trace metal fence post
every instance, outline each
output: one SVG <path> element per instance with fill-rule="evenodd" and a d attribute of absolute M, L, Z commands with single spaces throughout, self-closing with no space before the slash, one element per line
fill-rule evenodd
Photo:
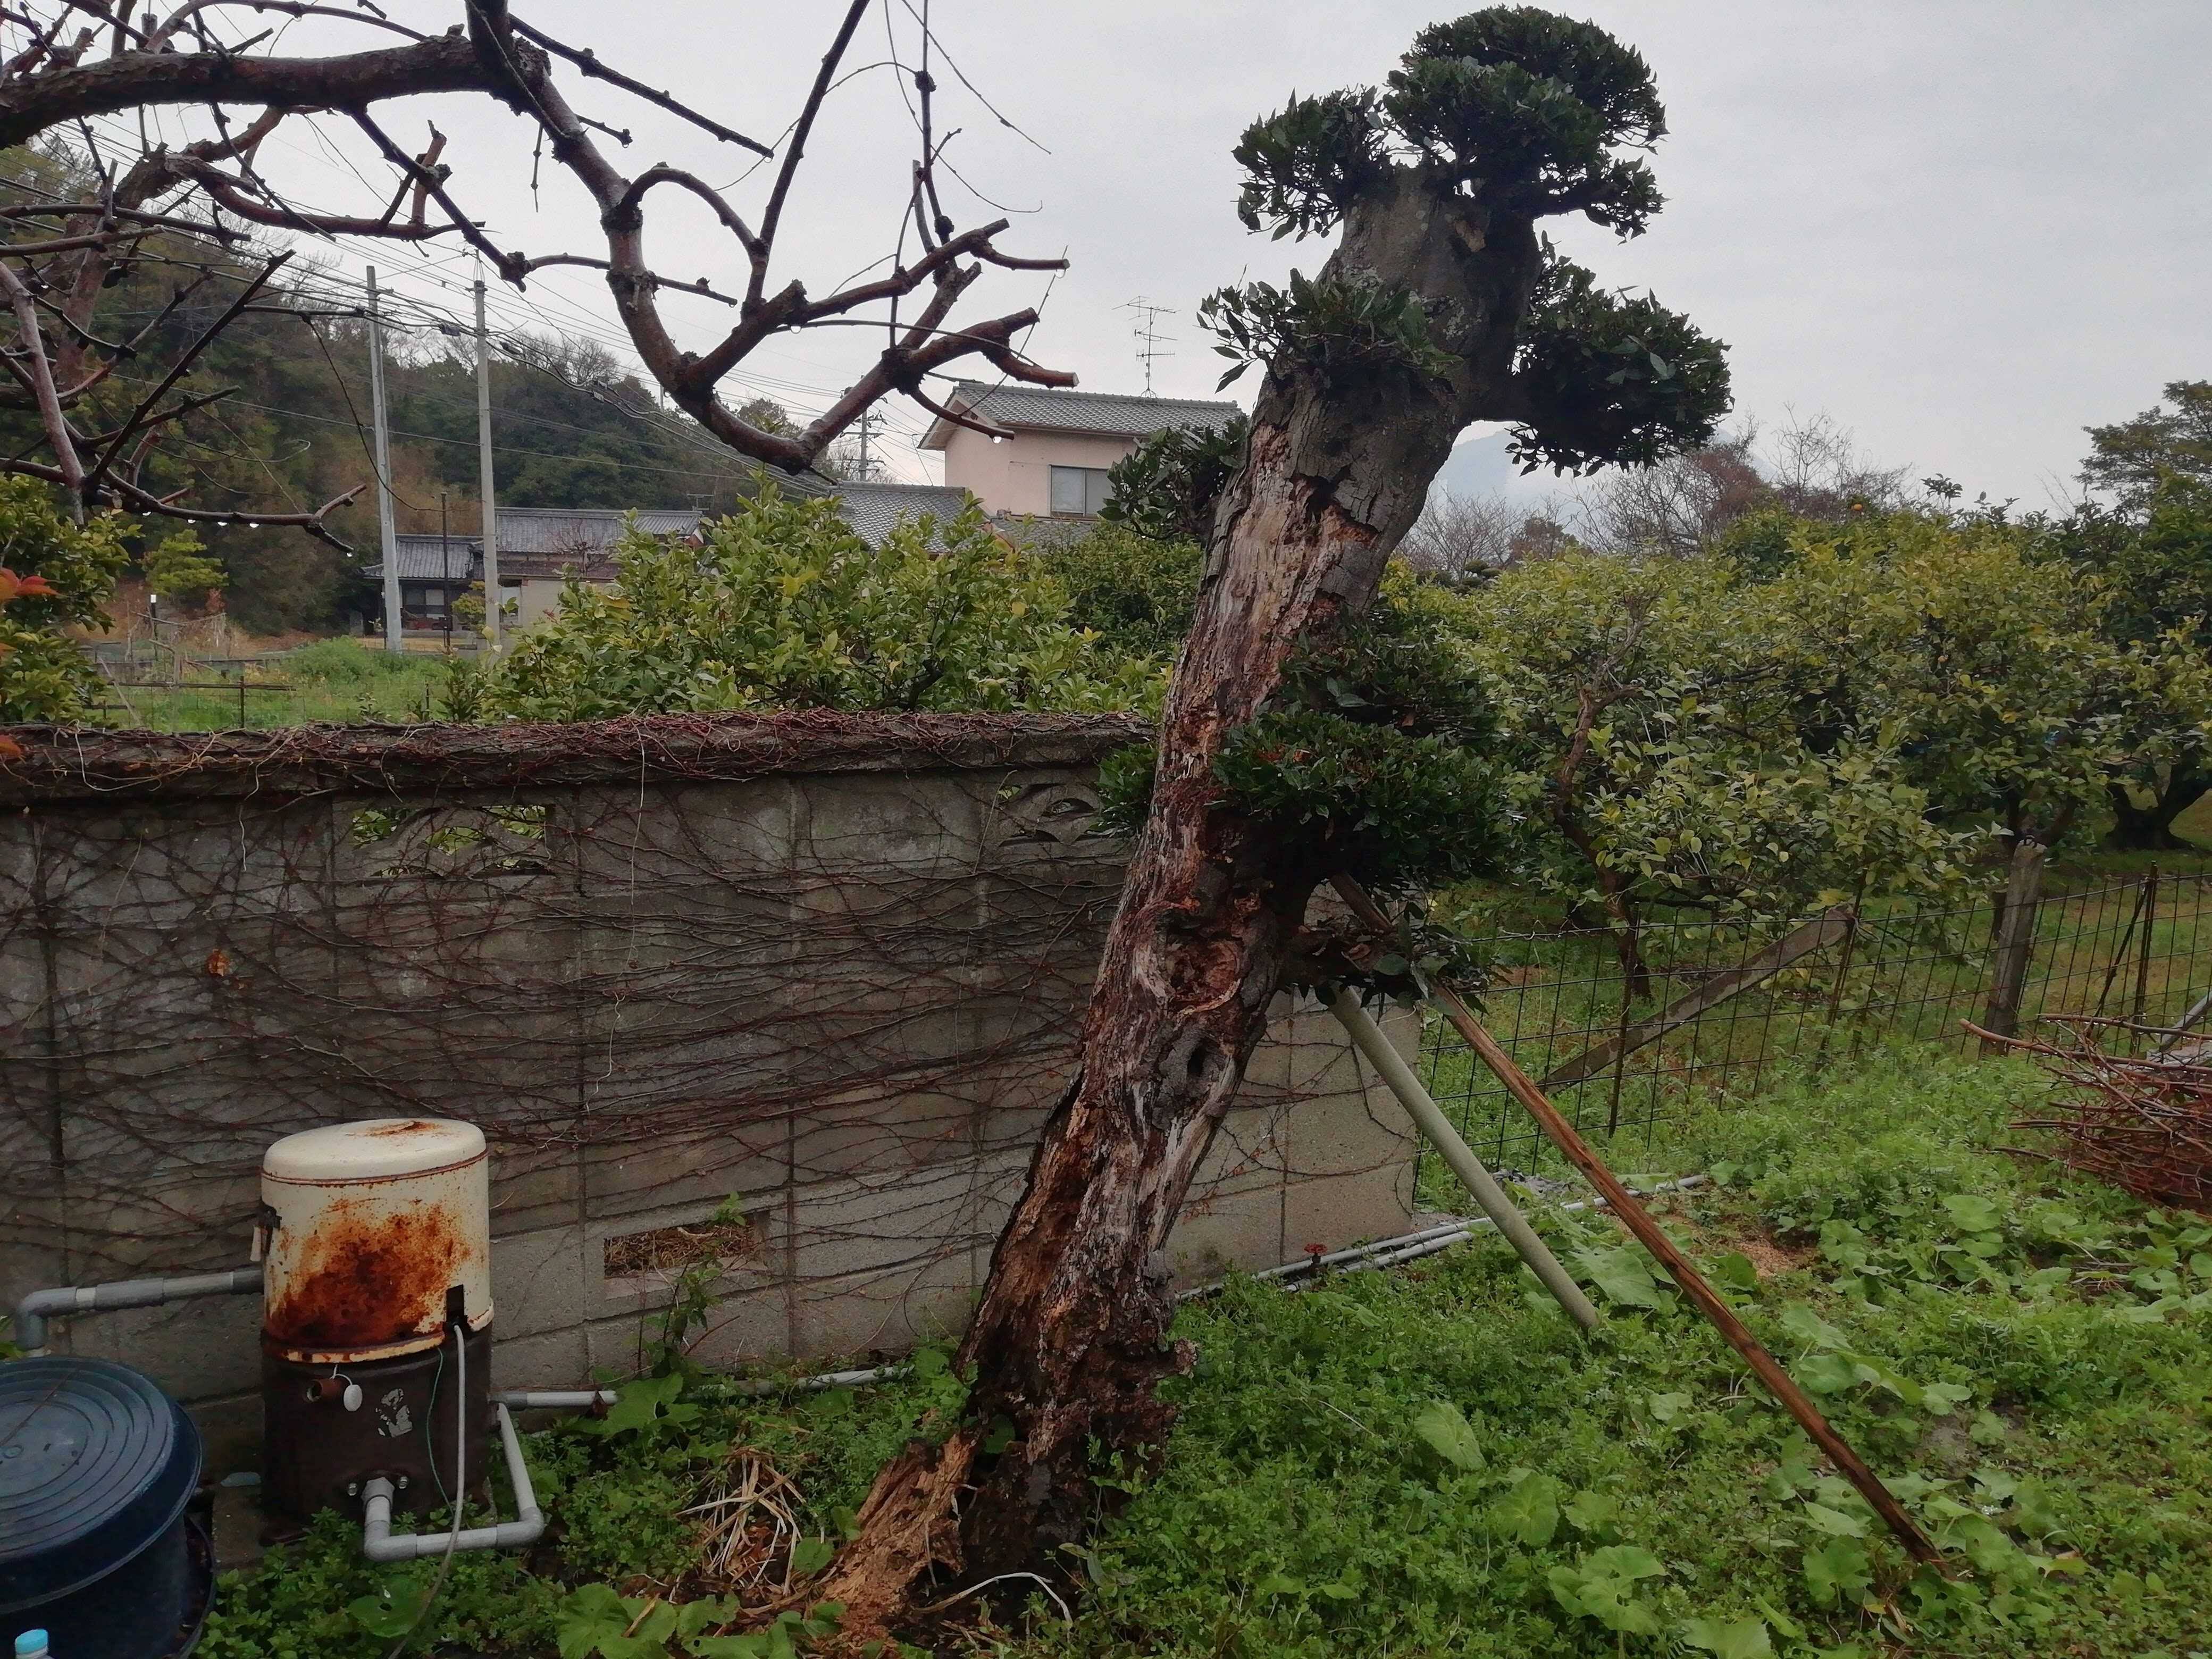
<path fill-rule="evenodd" d="M 2016 1035 L 2027 977 L 2032 963 L 2033 934 L 2047 849 L 2025 836 L 2015 839 L 1998 920 L 1991 986 L 1982 1024 L 1986 1030 L 2007 1036 Z M 1984 1052 L 1993 1052 L 1996 1046 L 1984 1041 Z"/>
<path fill-rule="evenodd" d="M 2136 981 L 2130 1018 L 2131 1024 L 2140 1025 L 2145 1018 L 2152 953 L 2152 936 L 2155 926 L 2160 880 L 2160 869 L 2154 862 L 2145 875 L 2142 908 L 2142 935 L 2139 942 Z"/>

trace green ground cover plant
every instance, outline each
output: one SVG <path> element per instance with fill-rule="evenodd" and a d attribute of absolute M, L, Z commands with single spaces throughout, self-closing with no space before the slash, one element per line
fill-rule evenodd
<path fill-rule="evenodd" d="M 2212 1228 L 1999 1151 L 2045 1091 L 2040 1074 L 2017 1062 L 1965 1063 L 1921 1051 L 1887 1053 L 1677 1123 L 1634 1167 L 1712 1174 L 1711 1190 L 1667 1202 L 1668 1224 L 1955 1558 L 1954 1580 L 1918 1572 L 1644 1257 L 1603 1218 L 1552 1214 L 1540 1224 L 1611 1316 L 1597 1340 L 1583 1340 L 1499 1243 L 1481 1241 L 1407 1269 L 1343 1275 L 1299 1294 L 1245 1279 L 1186 1310 L 1176 1331 L 1199 1345 L 1170 1456 L 1155 1478 L 1128 1469 L 1099 1480 L 1099 1531 L 1064 1559 L 1071 1624 L 1041 1594 L 968 1609 L 927 1650 L 1036 1659 L 1136 1659 L 1136 1656 L 1812 1656 L 2067 1654 L 2175 1659 L 2204 1652 L 2212 1561 Z M 526 1445 L 554 1529 L 531 1558 L 464 1557 L 414 1639 L 416 1651 L 641 1659 L 836 1650 L 835 1608 L 805 1604 L 805 1580 L 830 1560 L 875 1468 L 907 1439 L 950 1421 L 963 1389 L 937 1352 L 886 1388 L 750 1398 L 686 1370 L 664 1345 L 664 1371 L 607 1419 L 531 1436 Z M 415 1614 L 426 1572 L 362 1564 L 354 1523 L 331 1516 L 254 1577 L 226 1580 L 204 1651 L 218 1659 L 374 1659 Z M 797 1482 L 793 1533 L 766 1563 L 798 1604 L 780 1631 L 744 1631 L 708 1575 L 694 1508 L 734 1457 L 759 1456 Z"/>
<path fill-rule="evenodd" d="M 441 653 L 385 652 L 379 642 L 336 637 L 311 644 L 243 669 L 190 671 L 198 689 L 102 686 L 102 724 L 171 732 L 240 729 L 256 729 L 282 728 L 310 723 L 421 723 L 450 717 L 448 690 L 455 660 Z M 234 683 L 242 672 L 246 687 L 242 702 Z"/>

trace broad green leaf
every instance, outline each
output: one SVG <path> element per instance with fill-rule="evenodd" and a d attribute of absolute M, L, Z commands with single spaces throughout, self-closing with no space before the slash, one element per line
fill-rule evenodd
<path fill-rule="evenodd" d="M 1858 1369 L 1848 1357 L 1830 1351 L 1808 1354 L 1794 1367 L 1794 1374 L 1802 1385 L 1817 1395 L 1833 1395 L 1841 1393 L 1859 1382 Z"/>
<path fill-rule="evenodd" d="M 1808 1349 L 1848 1347 L 1848 1340 L 1844 1333 L 1821 1318 L 1808 1304 L 1791 1304 L 1781 1315 L 1781 1322 L 1785 1331 Z"/>
<path fill-rule="evenodd" d="M 1475 1472 L 1486 1466 L 1486 1460 L 1473 1429 L 1459 1408 L 1449 1401 L 1439 1400 L 1430 1402 L 1413 1419 L 1413 1427 L 1421 1440 L 1456 1468 Z"/>
<path fill-rule="evenodd" d="M 1840 1597 L 1866 1588 L 1871 1582 L 1870 1559 L 1865 1545 L 1855 1540 L 1836 1537 L 1816 1550 L 1806 1551 L 1801 1560 L 1802 1571 L 1815 1604 L 1827 1609 L 1837 1606 Z"/>
<path fill-rule="evenodd" d="M 1759 1278 L 1755 1266 L 1747 1256 L 1740 1252 L 1728 1252 L 1714 1259 L 1710 1264 L 1711 1277 L 1721 1283 L 1742 1291 L 1755 1291 L 1759 1288 Z"/>
<path fill-rule="evenodd" d="M 1618 1516 L 1620 1505 L 1612 1498 L 1596 1492 L 1585 1491 L 1576 1495 L 1563 1509 L 1564 1516 L 1578 1530 L 1586 1534 L 1600 1533 L 1610 1527 Z"/>
<path fill-rule="evenodd" d="M 1492 1528 L 1500 1534 L 1534 1547 L 1548 1543 L 1556 1532 L 1560 1516 L 1557 1497 L 1558 1483 L 1547 1474 L 1532 1474 L 1524 1477 L 1492 1505 L 1489 1513 Z"/>
<path fill-rule="evenodd" d="M 1646 1407 L 1655 1420 L 1662 1423 L 1671 1422 L 1693 1404 L 1693 1395 L 1680 1392 L 1668 1392 L 1649 1396 Z"/>
<path fill-rule="evenodd" d="M 1685 1622 L 1677 1632 L 1686 1645 L 1717 1656 L 1717 1659 L 1770 1659 L 1773 1652 L 1765 1623 L 1758 1618 L 1727 1622 L 1712 1618 L 1696 1618 Z"/>
<path fill-rule="evenodd" d="M 1576 1267 L 1613 1302 L 1627 1306 L 1656 1309 L 1662 1305 L 1662 1296 L 1643 1251 L 1632 1244 L 1607 1249 L 1584 1249 L 1575 1252 Z"/>
<path fill-rule="evenodd" d="M 403 1636 L 414 1628 L 425 1611 L 424 1587 L 413 1575 L 394 1577 L 380 1585 L 376 1595 L 361 1596 L 347 1603 L 348 1614 L 372 1635 L 385 1639 Z"/>
<path fill-rule="evenodd" d="M 1787 1615 L 1778 1611 L 1765 1597 L 1753 1596 L 1753 1604 L 1778 1633 L 1790 1640 L 1802 1640 L 1805 1635 L 1804 1628 Z"/>
<path fill-rule="evenodd" d="M 2002 1213 L 1992 1201 L 1980 1195 L 1959 1194 L 1946 1195 L 1942 1201 L 1953 1221 L 1961 1231 L 1974 1233 L 1990 1231 L 1999 1226 Z"/>
<path fill-rule="evenodd" d="M 634 1615 L 621 1596 L 609 1585 L 592 1583 L 568 1592 L 555 1607 L 554 1618 L 556 1643 L 561 1659 L 587 1659 L 606 1638 L 620 1639 L 627 1631 Z"/>
<path fill-rule="evenodd" d="M 1663 1576 L 1667 1570 L 1663 1563 L 1650 1551 L 1636 1545 L 1620 1544 L 1600 1548 L 1584 1559 L 1582 1566 L 1584 1573 L 1630 1580 Z"/>
<path fill-rule="evenodd" d="M 679 1641 L 688 1643 L 708 1630 L 735 1620 L 743 1612 L 742 1605 L 732 1597 L 703 1598 L 682 1604 L 678 1609 L 675 1632 Z"/>
<path fill-rule="evenodd" d="M 815 1538 L 803 1538 L 794 1542 L 790 1553 L 790 1565 L 793 1574 L 799 1577 L 807 1577 L 817 1572 L 829 1565 L 835 1553 L 835 1547 L 825 1540 Z"/>
<path fill-rule="evenodd" d="M 1836 1537 L 1863 1538 L 1867 1535 L 1867 1525 L 1856 1516 L 1808 1500 L 1802 1506 L 1804 1516 L 1817 1530 Z"/>

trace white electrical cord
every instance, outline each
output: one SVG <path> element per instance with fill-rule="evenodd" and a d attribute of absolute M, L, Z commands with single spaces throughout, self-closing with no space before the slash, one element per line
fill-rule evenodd
<path fill-rule="evenodd" d="M 414 1622 L 398 1638 L 385 1659 L 398 1659 L 427 1620 L 448 1577 L 461 1535 L 466 1480 L 465 1455 L 469 1398 L 466 1385 L 466 1340 L 468 1333 L 465 1319 L 456 1319 L 450 1326 L 455 1340 L 457 1385 L 454 1403 L 456 1422 L 455 1457 L 456 1484 L 451 1498 L 452 1516 L 451 1531 L 437 1575 L 424 1596 Z M 434 1449 L 430 1455 L 434 1475 Z"/>

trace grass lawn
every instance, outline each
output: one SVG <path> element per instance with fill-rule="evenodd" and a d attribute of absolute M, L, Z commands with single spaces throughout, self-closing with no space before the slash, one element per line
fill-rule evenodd
<path fill-rule="evenodd" d="M 982 1608 L 933 1650 L 1050 1659 L 1138 1659 L 1138 1656 L 2060 1655 L 2185 1659 L 2212 1646 L 2212 1230 L 1994 1149 L 2021 1139 L 2006 1125 L 2042 1097 L 2039 1074 L 2014 1062 L 1964 1065 L 1924 1050 L 1874 1055 L 1744 1105 L 1675 1121 L 1624 1162 L 1640 1170 L 1713 1171 L 1722 1184 L 1669 1207 L 1673 1224 L 1874 1465 L 1958 1553 L 1955 1580 L 1914 1573 L 1853 1495 L 1608 1221 L 1549 1218 L 1555 1244 L 1609 1306 L 1607 1330 L 1584 1340 L 1495 1242 L 1474 1243 L 1404 1270 L 1346 1275 L 1300 1295 L 1243 1280 L 1183 1313 L 1178 1330 L 1200 1346 L 1197 1371 L 1171 1386 L 1184 1412 L 1163 1471 L 1151 1480 L 1101 1471 L 1101 1523 L 1091 1547 L 1062 1561 L 1072 1626 L 1041 1595 Z M 421 1630 L 416 1650 L 625 1659 L 833 1650 L 836 1638 L 798 1630 L 734 1646 L 713 1634 L 738 1607 L 823 1560 L 879 1462 L 957 1408 L 961 1384 L 928 1356 L 915 1377 L 885 1389 L 759 1401 L 668 1380 L 601 1425 L 533 1436 L 530 1453 L 555 1527 L 532 1559 L 462 1557 Z M 434 1567 L 372 1570 L 357 1559 L 355 1523 L 329 1516 L 310 1541 L 223 1585 L 204 1654 L 370 1659 L 387 1650 Z M 711 1570 L 692 1508 L 750 1469 L 789 1476 L 798 1559 L 763 1510 L 730 1575 Z"/>
<path fill-rule="evenodd" d="M 367 722 L 417 723 L 438 719 L 448 675 L 448 658 L 431 653 L 387 653 L 376 643 L 341 637 L 310 644 L 243 671 L 244 695 L 234 689 L 167 690 L 153 687 L 110 687 L 101 723 L 121 728 L 174 732 L 277 728 L 316 722 L 349 724 Z M 207 680 L 209 671 L 194 671 L 194 682 Z"/>

